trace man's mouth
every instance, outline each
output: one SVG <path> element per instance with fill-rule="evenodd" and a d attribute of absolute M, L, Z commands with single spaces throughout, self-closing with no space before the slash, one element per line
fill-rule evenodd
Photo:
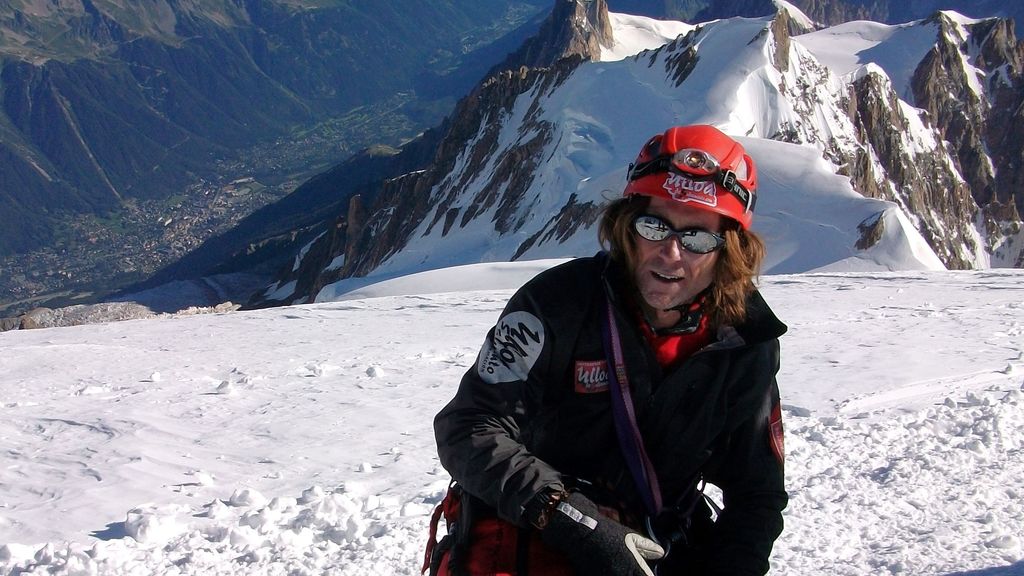
<path fill-rule="evenodd" d="M 677 282 L 683 280 L 684 277 L 664 274 L 654 271 L 652 273 L 655 278 L 661 281 L 666 282 Z"/>

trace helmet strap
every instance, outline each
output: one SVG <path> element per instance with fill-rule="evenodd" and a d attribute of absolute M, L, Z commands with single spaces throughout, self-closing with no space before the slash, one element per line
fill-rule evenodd
<path fill-rule="evenodd" d="M 675 168 L 669 156 L 661 156 L 647 162 L 639 163 L 630 163 L 627 173 L 627 181 L 633 181 L 650 174 L 661 172 L 676 172 L 694 180 L 701 180 L 702 178 Z M 713 181 L 721 187 L 738 198 L 744 206 L 744 212 L 749 213 L 754 210 L 757 199 L 756 195 L 747 190 L 738 180 L 735 172 L 731 170 L 719 170 L 713 177 Z"/>

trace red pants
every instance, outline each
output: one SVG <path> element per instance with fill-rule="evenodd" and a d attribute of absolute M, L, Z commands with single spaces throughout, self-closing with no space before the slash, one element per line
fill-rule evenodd
<path fill-rule="evenodd" d="M 461 550 L 461 572 L 457 567 L 455 573 L 470 576 L 574 576 L 574 571 L 563 556 L 545 546 L 536 530 L 522 531 L 515 525 L 496 518 L 484 518 L 478 520 L 471 530 L 470 543 Z M 449 551 L 442 558 L 439 576 L 452 576 L 448 563 Z M 528 538 L 528 542 L 520 543 L 519 538 L 525 534 Z M 520 554 L 526 556 L 520 559 Z M 520 572 L 521 567 L 526 569 Z"/>

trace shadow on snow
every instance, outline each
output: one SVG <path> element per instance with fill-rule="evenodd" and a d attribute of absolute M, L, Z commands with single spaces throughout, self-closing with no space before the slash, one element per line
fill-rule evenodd
<path fill-rule="evenodd" d="M 109 523 L 104 530 L 94 531 L 89 535 L 100 540 L 108 541 L 111 540 L 122 539 L 128 536 L 124 522 Z"/>
<path fill-rule="evenodd" d="M 1006 566 L 989 568 L 960 572 L 953 572 L 944 576 L 1024 576 L 1024 561 L 1010 565 Z"/>

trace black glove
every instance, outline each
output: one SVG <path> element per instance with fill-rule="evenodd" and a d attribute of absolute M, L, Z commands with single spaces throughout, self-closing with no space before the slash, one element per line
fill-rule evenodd
<path fill-rule="evenodd" d="M 580 575 L 639 576 L 654 576 L 646 561 L 659 559 L 666 553 L 658 543 L 601 514 L 595 504 L 580 493 L 574 492 L 559 501 L 546 517 L 546 524 L 541 532 L 542 540 L 550 547 L 562 552 Z"/>

